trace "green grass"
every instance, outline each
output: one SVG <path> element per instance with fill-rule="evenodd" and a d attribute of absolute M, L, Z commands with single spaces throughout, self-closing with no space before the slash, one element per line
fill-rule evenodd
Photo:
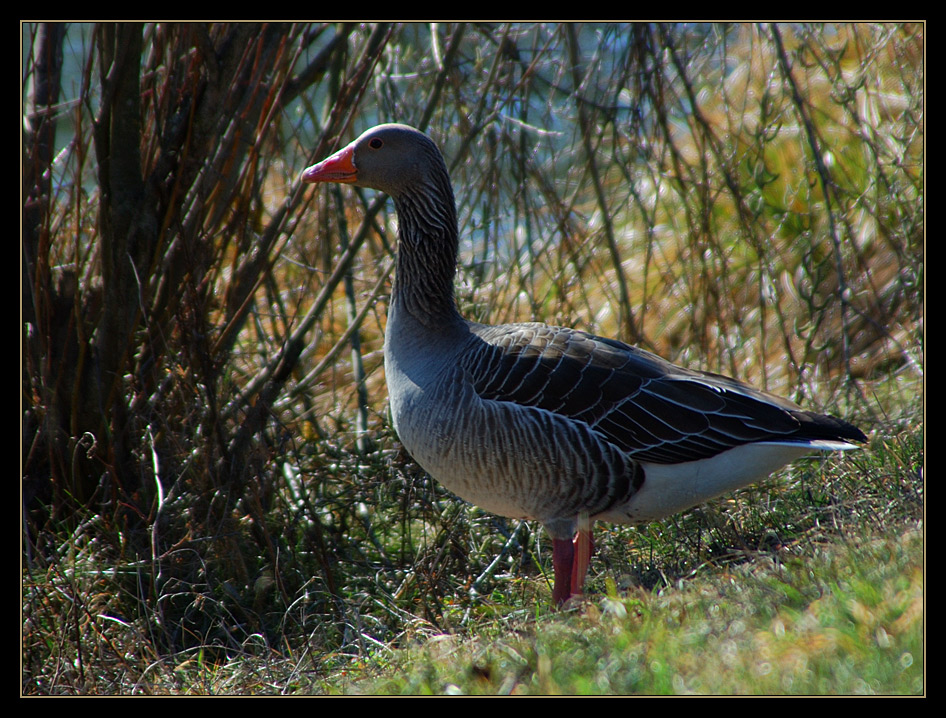
<path fill-rule="evenodd" d="M 551 610 L 547 542 L 537 529 L 524 559 L 503 561 L 478 594 L 470 591 L 471 578 L 498 555 L 502 544 L 488 515 L 443 496 L 438 501 L 447 513 L 442 527 L 432 526 L 417 555 L 405 557 L 388 590 L 383 570 L 336 588 L 345 597 L 332 611 L 315 575 L 280 608 L 277 588 L 258 580 L 254 600 L 241 599 L 230 584 L 175 583 L 178 593 L 166 587 L 159 601 L 148 600 L 149 567 L 141 562 L 119 563 L 101 537 L 112 535 L 99 519 L 90 519 L 61 541 L 59 559 L 43 571 L 24 573 L 24 694 L 436 694 L 670 694 L 911 695 L 924 693 L 923 430 L 915 419 L 880 426 L 864 451 L 798 462 L 768 482 L 676 517 L 637 529 L 599 525 L 587 596 L 562 611 Z M 447 558 L 461 543 L 460 533 L 483 553 Z M 165 631 L 184 631 L 174 638 L 189 646 L 169 651 Z M 339 556 L 347 575 L 359 572 L 351 557 Z M 377 534 L 391 552 L 400 537 Z M 289 556 L 279 582 L 288 585 L 292 563 Z"/>
<path fill-rule="evenodd" d="M 655 592 L 641 590 L 622 595 L 589 598 L 571 612 L 533 617 L 513 614 L 479 636 L 464 638 L 445 636 L 404 652 L 381 665 L 379 678 L 342 683 L 332 689 L 355 693 L 434 694 L 915 694 L 923 690 L 922 536 L 917 528 L 890 537 L 848 538 L 817 547 L 812 553 L 782 562 L 761 560 Z"/>
<path fill-rule="evenodd" d="M 616 545 L 628 545 L 633 530 L 609 530 L 594 562 L 591 595 L 562 613 L 547 610 L 547 602 L 519 607 L 497 603 L 467 630 L 425 638 L 415 646 L 384 654 L 358 671 L 313 684 L 308 689 L 319 692 L 406 694 L 859 694 L 912 695 L 924 692 L 924 596 L 921 455 L 918 429 L 875 444 L 857 458 L 836 462 L 804 462 L 785 474 L 818 473 L 786 486 L 770 486 L 739 495 L 725 516 L 712 507 L 641 531 L 629 565 L 639 569 L 636 579 L 600 571 L 603 552 L 610 567 L 622 563 L 612 555 Z M 680 536 L 692 544 L 696 533 L 705 537 L 703 549 L 680 561 Z M 709 516 L 724 526 L 699 527 Z M 659 546 L 641 549 L 642 537 Z"/>

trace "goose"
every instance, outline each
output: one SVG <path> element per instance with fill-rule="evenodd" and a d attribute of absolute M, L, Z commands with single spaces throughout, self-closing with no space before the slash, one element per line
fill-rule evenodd
<path fill-rule="evenodd" d="M 464 319 L 456 306 L 453 287 L 458 253 L 458 226 L 453 187 L 440 149 L 427 135 L 407 125 L 383 123 L 302 173 L 303 183 L 341 183 L 378 190 L 392 198 L 399 222 L 395 273 L 384 338 L 384 366 L 394 430 L 405 449 L 422 468 L 455 495 L 496 515 L 540 521 L 552 538 L 553 600 L 557 606 L 581 594 L 593 547 L 591 527 L 595 520 L 639 525 L 680 512 L 761 479 L 808 452 L 854 449 L 867 438 L 858 428 L 839 419 L 806 411 L 795 403 L 721 375 L 678 367 L 648 351 L 578 330 L 532 322 L 489 326 Z"/>

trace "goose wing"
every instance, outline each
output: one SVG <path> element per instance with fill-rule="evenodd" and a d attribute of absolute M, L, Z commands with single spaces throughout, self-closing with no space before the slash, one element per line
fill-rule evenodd
<path fill-rule="evenodd" d="M 475 348 L 463 356 L 463 366 L 480 398 L 539 408 L 584 423 L 637 460 L 665 464 L 682 463 L 710 457 L 740 445 L 761 442 L 821 444 L 828 449 L 833 441 L 842 449 L 847 440 L 862 441 L 867 437 L 854 427 L 835 418 L 806 412 L 790 401 L 750 387 L 728 377 L 680 368 L 642 349 L 575 330 L 536 324 L 474 326 Z"/>

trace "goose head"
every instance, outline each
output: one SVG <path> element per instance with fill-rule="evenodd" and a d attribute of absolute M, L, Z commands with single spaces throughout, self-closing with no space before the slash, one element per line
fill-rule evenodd
<path fill-rule="evenodd" d="M 302 181 L 308 183 L 330 182 L 350 184 L 382 191 L 396 200 L 406 194 L 444 193 L 444 179 L 449 190 L 449 181 L 443 157 L 435 143 L 420 131 L 404 124 L 383 124 L 370 129 L 348 145 L 324 160 L 306 169 L 302 175 Z"/>

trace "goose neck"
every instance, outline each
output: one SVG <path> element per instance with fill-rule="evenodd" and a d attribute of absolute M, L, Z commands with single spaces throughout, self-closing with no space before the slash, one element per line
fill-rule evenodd
<path fill-rule="evenodd" d="M 394 200 L 399 224 L 399 239 L 396 270 L 392 301 L 427 326 L 435 327 L 447 322 L 460 319 L 454 296 L 454 282 L 458 244 L 458 234 L 456 214 L 452 193 L 445 197 L 440 192 L 426 195 L 402 195 Z"/>

